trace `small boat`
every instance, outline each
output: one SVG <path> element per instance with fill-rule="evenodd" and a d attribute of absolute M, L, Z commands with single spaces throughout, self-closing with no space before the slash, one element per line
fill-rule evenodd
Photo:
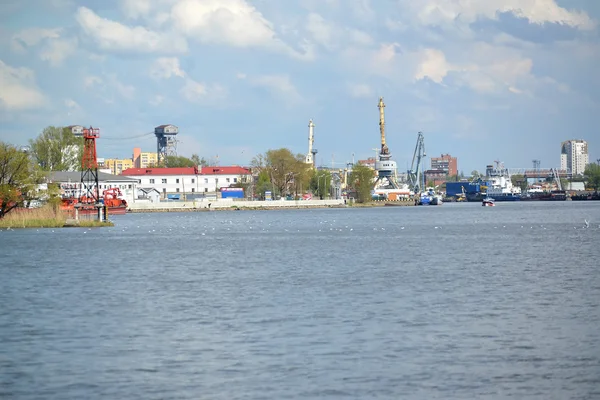
<path fill-rule="evenodd" d="M 482 206 L 495 206 L 495 201 L 494 199 L 489 197 L 485 197 L 482 201 Z"/>

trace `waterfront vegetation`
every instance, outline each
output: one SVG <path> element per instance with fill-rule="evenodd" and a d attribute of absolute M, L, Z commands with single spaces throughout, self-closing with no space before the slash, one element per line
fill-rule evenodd
<path fill-rule="evenodd" d="M 82 219 L 78 221 L 68 220 L 68 214 L 61 211 L 55 206 L 49 204 L 42 207 L 34 209 L 16 209 L 12 212 L 0 220 L 0 227 L 5 229 L 9 228 L 13 229 L 18 228 L 60 228 L 68 226 L 87 227 L 115 226 L 110 221 L 102 222 L 95 220 L 90 220 Z"/>

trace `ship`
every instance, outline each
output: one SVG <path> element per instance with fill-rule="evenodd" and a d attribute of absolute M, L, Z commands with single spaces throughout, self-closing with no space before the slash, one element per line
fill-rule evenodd
<path fill-rule="evenodd" d="M 103 195 L 100 199 L 99 203 L 106 211 L 107 215 L 121 215 L 127 213 L 128 204 L 119 188 L 111 188 L 103 191 Z M 83 196 L 78 198 L 74 197 L 66 197 L 62 198 L 61 207 L 60 207 L 63 212 L 74 213 L 76 207 L 78 210 L 79 215 L 97 215 L 98 209 L 93 200 Z"/>
<path fill-rule="evenodd" d="M 521 188 L 513 186 L 508 169 L 500 162 L 496 160 L 496 166 L 490 165 L 486 167 L 486 179 L 488 183 L 486 192 L 486 196 L 493 198 L 496 202 L 511 201 L 517 201 L 521 200 Z"/>

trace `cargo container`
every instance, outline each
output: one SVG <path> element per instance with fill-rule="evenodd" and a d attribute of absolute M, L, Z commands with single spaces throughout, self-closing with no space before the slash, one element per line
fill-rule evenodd
<path fill-rule="evenodd" d="M 481 192 L 481 184 L 472 182 L 446 182 L 446 196 L 450 197 L 460 195 L 463 193 L 463 187 L 465 194 L 473 194 Z"/>
<path fill-rule="evenodd" d="M 224 187 L 220 189 L 221 193 L 221 198 L 244 198 L 244 192 L 243 188 L 238 188 Z"/>

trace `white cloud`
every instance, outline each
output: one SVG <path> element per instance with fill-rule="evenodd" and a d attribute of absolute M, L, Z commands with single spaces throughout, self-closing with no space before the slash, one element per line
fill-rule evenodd
<path fill-rule="evenodd" d="M 302 96 L 298 92 L 288 75 L 266 75 L 252 76 L 247 79 L 251 86 L 266 88 L 273 96 L 281 99 L 289 103 L 296 103 L 302 100 Z"/>
<path fill-rule="evenodd" d="M 305 53 L 297 52 L 277 37 L 273 24 L 269 21 L 254 7 L 244 0 L 183 0 L 176 3 L 171 10 L 172 24 L 188 36 L 202 43 L 209 43 L 224 44 L 240 48 L 255 47 L 261 47 L 266 48 L 302 59 L 309 56 Z"/>
<path fill-rule="evenodd" d="M 175 57 L 163 57 L 156 59 L 151 68 L 150 74 L 153 78 L 158 79 L 167 79 L 174 76 L 181 77 L 181 78 L 185 77 L 185 73 L 180 66 L 179 59 Z"/>
<path fill-rule="evenodd" d="M 595 29 L 596 23 L 585 12 L 575 11 L 570 11 L 565 8 L 558 6 L 555 0 L 424 0 L 420 1 L 408 0 L 401 0 L 400 5 L 402 9 L 412 10 L 418 21 L 425 25 L 442 26 L 446 24 L 458 22 L 465 24 L 471 23 L 482 17 L 490 19 L 497 19 L 500 13 L 511 13 L 517 17 L 527 19 L 530 23 L 541 24 L 548 22 L 562 24 L 584 30 Z"/>
<path fill-rule="evenodd" d="M 373 43 L 372 37 L 365 32 L 359 30 L 346 27 L 342 27 L 337 25 L 332 22 L 326 21 L 320 14 L 312 12 L 308 16 L 305 28 L 316 43 L 329 50 L 334 50 L 339 49 L 342 45 L 346 46 L 350 45 L 367 46 Z"/>
<path fill-rule="evenodd" d="M 84 87 L 87 88 L 91 88 L 95 86 L 102 85 L 103 83 L 103 79 L 97 76 L 88 76 L 84 78 Z"/>
<path fill-rule="evenodd" d="M 450 70 L 455 69 L 447 61 L 443 52 L 436 49 L 426 49 L 422 51 L 420 56 L 421 60 L 417 68 L 415 79 L 419 80 L 421 79 L 428 78 L 437 83 L 440 84 Z"/>
<path fill-rule="evenodd" d="M 79 104 L 73 100 L 69 98 L 66 98 L 64 102 L 66 107 L 71 110 L 78 110 L 81 108 Z"/>
<path fill-rule="evenodd" d="M 187 79 L 185 85 L 181 90 L 181 94 L 189 101 L 197 101 L 207 96 L 208 90 L 206 85 L 195 81 L 191 79 Z"/>
<path fill-rule="evenodd" d="M 187 43 L 185 39 L 177 35 L 170 33 L 161 33 L 149 30 L 141 26 L 131 27 L 122 24 L 99 16 L 91 10 L 85 7 L 79 7 L 76 14 L 76 19 L 79 24 L 85 33 L 94 40 L 101 49 L 112 51 L 127 51 L 143 53 L 160 53 L 169 54 L 182 53 L 187 51 Z"/>
<path fill-rule="evenodd" d="M 64 60 L 75 52 L 77 48 L 77 41 L 76 37 L 71 39 L 54 39 L 50 40 L 47 46 L 41 51 L 40 56 L 42 60 L 49 62 L 51 66 L 55 67 L 61 65 Z"/>
<path fill-rule="evenodd" d="M 373 90 L 369 85 L 365 84 L 348 84 L 347 87 L 348 92 L 352 97 L 357 98 L 369 98 L 374 96 L 374 92 Z"/>
<path fill-rule="evenodd" d="M 0 60 L 0 86 L 2 89 L 0 92 L 0 105 L 2 108 L 15 110 L 26 109 L 33 109 L 42 106 L 45 102 L 44 96 L 35 84 L 35 76 L 32 70 L 25 68 L 15 68 L 8 65 Z"/>
<path fill-rule="evenodd" d="M 59 38 L 61 33 L 61 28 L 46 29 L 40 28 L 31 28 L 20 31 L 12 36 L 11 45 L 11 49 L 18 52 L 25 52 L 27 47 L 35 46 L 46 39 Z"/>
<path fill-rule="evenodd" d="M 181 88 L 180 93 L 185 99 L 191 102 L 199 103 L 216 106 L 226 97 L 227 93 L 226 89 L 221 86 L 216 84 L 212 85 L 208 85 L 204 83 L 198 82 L 190 78 L 186 78 L 186 81 L 183 87 Z"/>
<path fill-rule="evenodd" d="M 126 16 L 133 19 L 148 16 L 152 8 L 152 0 L 123 0 L 121 3 L 121 8 Z"/>

